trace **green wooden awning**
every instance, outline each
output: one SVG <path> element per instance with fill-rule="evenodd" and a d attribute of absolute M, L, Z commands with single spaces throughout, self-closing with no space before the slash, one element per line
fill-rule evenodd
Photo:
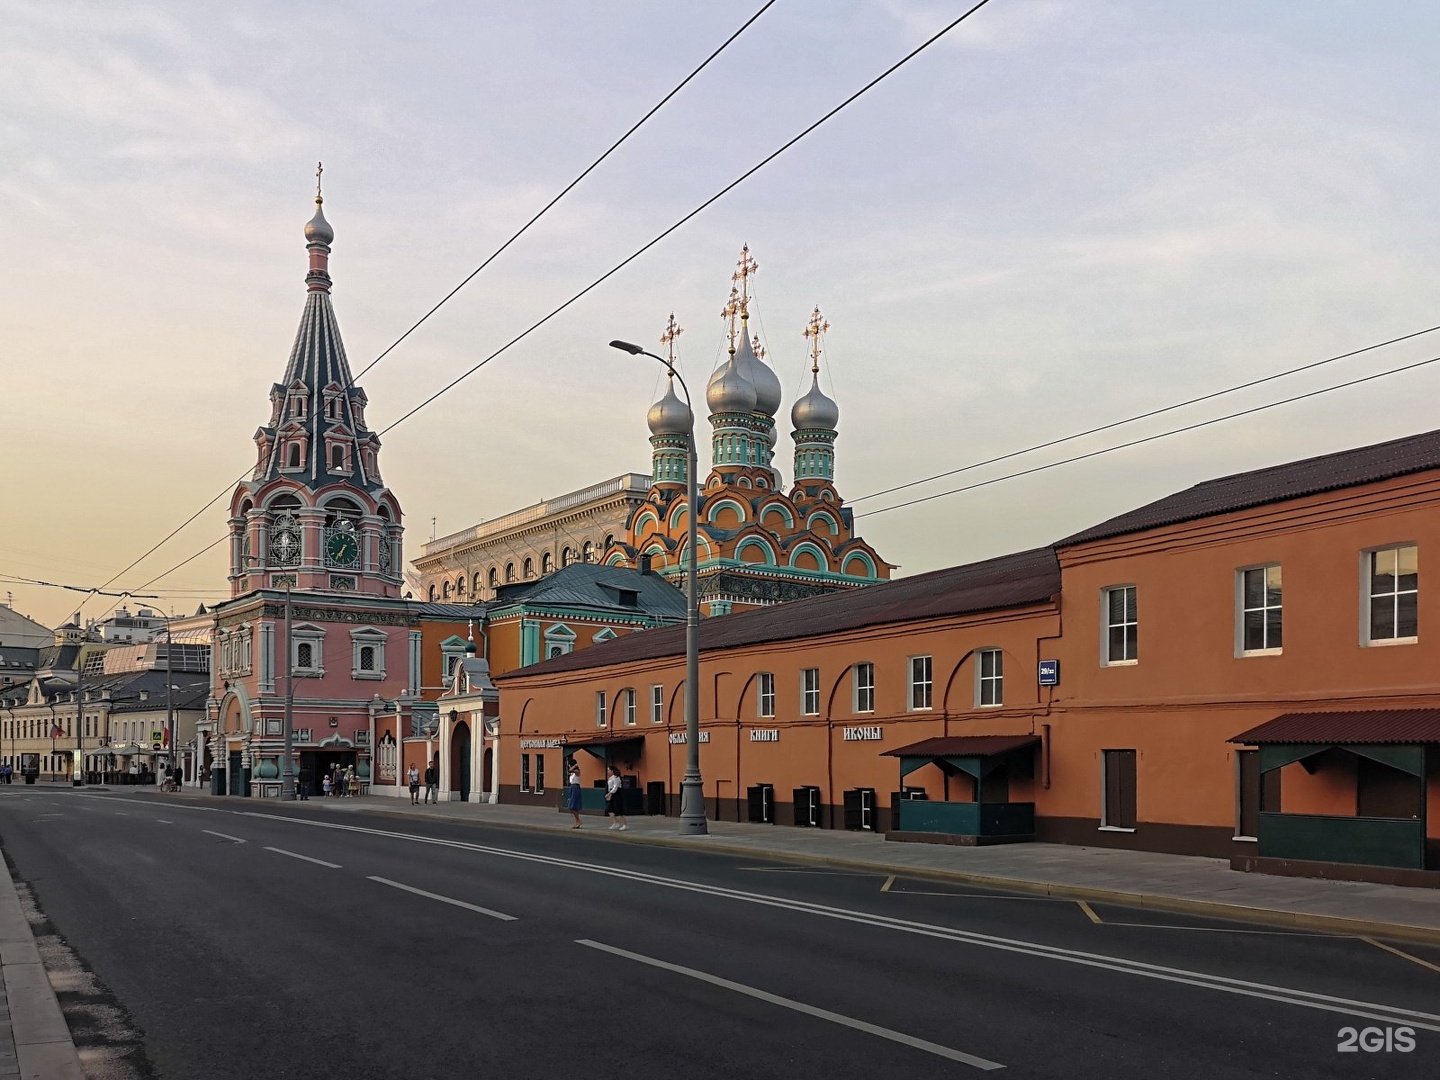
<path fill-rule="evenodd" d="M 881 756 L 891 756 L 900 758 L 900 774 L 902 778 L 912 772 L 929 764 L 940 763 L 979 779 L 1001 766 L 1009 755 L 1026 750 L 1041 743 L 1040 736 L 1028 734 L 1005 736 L 970 736 L 936 737 L 884 752 Z"/>

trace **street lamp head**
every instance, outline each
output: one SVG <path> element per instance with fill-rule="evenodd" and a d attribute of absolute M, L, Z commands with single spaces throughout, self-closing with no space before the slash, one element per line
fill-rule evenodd
<path fill-rule="evenodd" d="M 609 343 L 610 347 L 626 352 L 632 355 L 638 355 L 646 352 L 641 346 L 621 340 L 616 339 Z"/>

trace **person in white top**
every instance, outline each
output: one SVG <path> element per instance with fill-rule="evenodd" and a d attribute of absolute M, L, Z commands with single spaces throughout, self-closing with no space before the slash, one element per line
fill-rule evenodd
<path fill-rule="evenodd" d="M 607 814 L 611 815 L 613 819 L 610 829 L 626 830 L 628 826 L 623 812 L 620 793 L 621 787 L 621 777 L 618 767 L 610 766 L 610 774 L 606 782 L 606 794 Z"/>

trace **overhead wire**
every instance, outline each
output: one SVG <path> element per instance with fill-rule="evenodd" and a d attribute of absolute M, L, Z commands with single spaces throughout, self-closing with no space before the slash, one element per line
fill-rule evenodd
<path fill-rule="evenodd" d="M 1087 460 L 1173 436 L 1362 384 L 1378 379 L 1424 367 L 1440 361 L 1440 355 L 1428 359 L 1360 377 L 1341 383 L 1230 413 L 1111 446 L 1084 453 L 955 488 L 890 505 L 865 512 L 871 517 L 894 510 L 917 505 L 1045 471 L 1065 465 Z"/>
<path fill-rule="evenodd" d="M 1254 387 L 1292 375 L 1301 373 L 1440 330 L 1437 325 L 1269 375 L 1097 426 L 923 478 L 910 481 L 848 500 L 851 505 L 987 466 L 1100 433 Z"/>
<path fill-rule="evenodd" d="M 439 301 L 350 380 L 351 384 L 376 366 L 507 249 L 577 186 L 698 75 L 771 7 L 778 0 L 767 0 L 753 14 L 600 155 Z M 162 539 L 103 583 L 101 588 L 105 589 L 157 551 L 225 495 L 248 474 L 242 473 Z"/>
<path fill-rule="evenodd" d="M 431 394 L 380 431 L 378 435 L 385 435 L 409 419 L 573 305 L 791 148 L 933 45 L 987 4 L 990 0 L 980 0 L 798 133 L 603 274 L 447 384 Z"/>

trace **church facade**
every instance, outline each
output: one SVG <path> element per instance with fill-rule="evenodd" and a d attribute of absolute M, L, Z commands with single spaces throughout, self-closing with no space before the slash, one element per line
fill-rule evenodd
<path fill-rule="evenodd" d="M 810 345 L 811 387 L 791 408 L 794 482 L 787 488 L 775 459 L 783 388 L 749 327 L 750 279 L 759 267 L 744 248 L 730 297 L 721 314 L 728 322 L 728 358 L 710 375 L 705 396 L 711 428 L 712 468 L 699 489 L 697 512 L 699 592 L 702 614 L 719 615 L 888 580 L 893 567 L 856 533 L 852 510 L 846 506 L 835 483 L 835 445 L 838 435 L 839 407 L 818 385 L 823 336 L 829 328 L 817 307 L 804 334 Z M 693 425 L 692 409 L 675 394 L 673 375 L 665 393 L 648 411 L 653 483 L 644 501 L 629 514 L 624 535 L 609 546 L 602 559 L 608 565 L 648 568 L 677 583 L 683 577 L 688 539 L 687 448 Z M 676 337 L 682 332 L 672 318 L 661 343 L 668 345 L 673 363 Z"/>
<path fill-rule="evenodd" d="M 419 697 L 419 634 L 403 594 L 402 512 L 379 472 L 379 437 L 366 426 L 366 394 L 354 384 L 332 304 L 328 261 L 334 236 L 317 190 L 315 215 L 304 228 L 309 258 L 304 313 L 283 378 L 270 389 L 268 420 L 255 431 L 256 462 L 252 475 L 237 486 L 230 503 L 230 600 L 217 607 L 211 692 L 199 739 L 201 758 L 213 793 L 279 795 L 287 685 L 291 688 L 296 774 L 315 783 L 331 766 L 354 767 L 362 782 L 371 777 L 373 718 L 382 710 Z"/>

